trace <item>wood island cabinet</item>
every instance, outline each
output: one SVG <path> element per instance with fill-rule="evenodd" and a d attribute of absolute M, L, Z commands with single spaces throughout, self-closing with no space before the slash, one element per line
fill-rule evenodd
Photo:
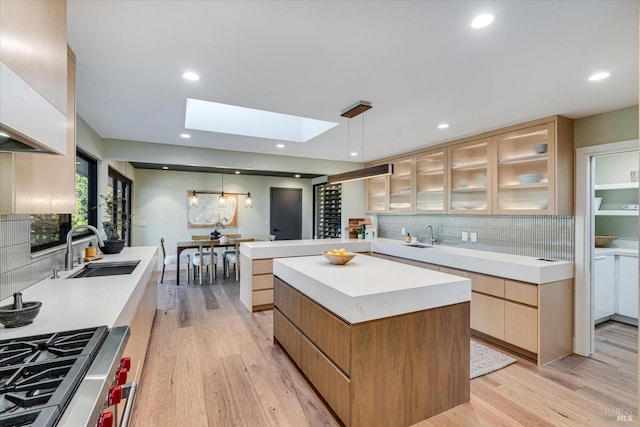
<path fill-rule="evenodd" d="M 398 426 L 410 425 L 467 401 L 470 393 L 469 370 L 469 302 L 462 303 L 358 323 L 350 324 L 318 304 L 275 276 L 274 283 L 274 339 L 287 353 L 345 426 L 355 427 Z"/>

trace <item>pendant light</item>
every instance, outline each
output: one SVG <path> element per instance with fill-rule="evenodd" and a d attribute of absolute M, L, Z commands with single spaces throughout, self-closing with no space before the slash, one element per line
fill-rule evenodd
<path fill-rule="evenodd" d="M 221 169 L 221 193 L 219 197 L 218 198 L 218 207 L 221 208 L 226 208 L 227 206 L 227 199 L 224 195 L 224 180 L 223 182 L 224 176 L 224 171 L 225 170 Z"/>
<path fill-rule="evenodd" d="M 327 182 L 331 184 L 371 178 L 379 176 L 389 175 L 393 173 L 393 165 L 389 163 L 379 165 L 355 170 L 344 173 L 332 175 L 327 177 Z M 371 103 L 365 101 L 361 101 L 349 107 L 341 113 L 341 117 L 345 117 L 350 119 L 372 108 Z M 362 120 L 362 151 L 361 149 L 362 160 L 364 163 L 364 114 Z M 349 131 L 348 136 L 347 150 L 349 153 Z"/>
<path fill-rule="evenodd" d="M 248 192 L 245 201 L 245 208 L 252 208 L 253 206 L 253 200 L 250 192 Z"/>
<path fill-rule="evenodd" d="M 197 207 L 198 205 L 198 197 L 196 192 L 195 189 L 189 197 L 189 207 Z"/>

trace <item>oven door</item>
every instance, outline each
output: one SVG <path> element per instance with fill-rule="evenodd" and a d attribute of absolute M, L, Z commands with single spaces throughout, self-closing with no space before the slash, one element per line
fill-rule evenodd
<path fill-rule="evenodd" d="M 114 420 L 114 413 L 106 416 L 102 413 L 108 414 L 110 405 L 109 400 L 109 395 L 119 380 L 124 394 L 124 390 L 128 390 L 126 382 L 126 375 L 121 375 L 124 350 L 130 335 L 130 331 L 128 325 L 111 329 L 66 409 L 59 421 L 58 426 L 98 426 L 99 420 L 109 417 Z M 135 392 L 127 391 L 128 400 L 132 403 Z"/>

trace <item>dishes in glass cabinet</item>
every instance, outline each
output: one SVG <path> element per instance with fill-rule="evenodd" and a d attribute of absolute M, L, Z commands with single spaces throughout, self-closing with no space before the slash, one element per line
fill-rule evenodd
<path fill-rule="evenodd" d="M 516 178 L 519 184 L 523 185 L 534 184 L 541 182 L 542 178 L 542 176 L 538 173 L 529 173 L 525 174 L 519 175 Z"/>
<path fill-rule="evenodd" d="M 403 209 L 410 208 L 412 204 L 408 203 L 390 203 L 390 208 L 395 209 Z"/>
<path fill-rule="evenodd" d="M 546 153 L 548 148 L 548 144 L 544 143 L 538 143 L 540 144 L 535 144 L 533 147 L 534 152 L 537 154 L 542 154 Z"/>

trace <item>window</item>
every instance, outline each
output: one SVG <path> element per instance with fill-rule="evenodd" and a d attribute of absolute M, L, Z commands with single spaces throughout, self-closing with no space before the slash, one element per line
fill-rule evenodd
<path fill-rule="evenodd" d="M 78 150 L 76 156 L 76 173 L 75 177 L 76 199 L 75 213 L 71 214 L 39 214 L 31 216 L 31 253 L 52 247 L 58 246 L 66 243 L 66 236 L 69 230 L 74 226 L 82 224 L 88 224 L 97 226 L 97 213 L 95 208 L 97 204 L 97 161 Z M 78 236 L 88 235 L 90 231 L 79 232 Z"/>
<path fill-rule="evenodd" d="M 106 211 L 103 220 L 103 227 L 107 221 L 111 227 L 115 230 L 120 238 L 125 240 L 127 246 L 131 246 L 131 229 L 130 225 L 131 211 L 132 185 L 132 181 L 110 167 L 108 173 L 109 175 L 107 193 L 105 199 L 113 201 L 112 212 L 111 218 Z"/>

